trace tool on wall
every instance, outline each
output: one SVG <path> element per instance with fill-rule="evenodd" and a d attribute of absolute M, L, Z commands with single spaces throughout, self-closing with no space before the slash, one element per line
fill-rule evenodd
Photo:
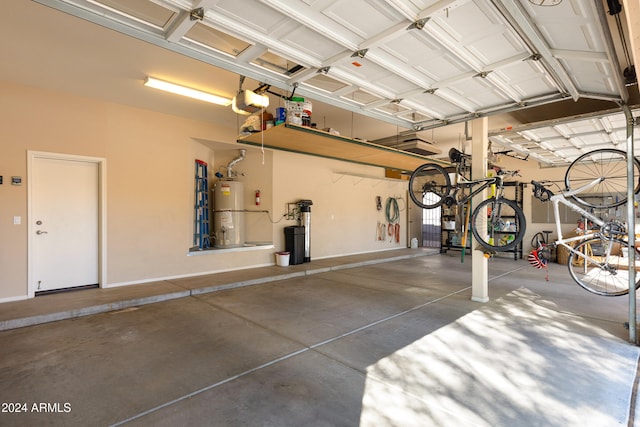
<path fill-rule="evenodd" d="M 394 239 L 396 243 L 400 243 L 400 226 L 399 222 L 394 224 L 390 223 L 387 226 L 387 231 L 389 238 L 390 236 L 390 241 L 394 241 Z"/>
<path fill-rule="evenodd" d="M 377 241 L 381 241 L 385 240 L 385 231 L 386 227 L 385 223 L 378 222 L 377 224 L 376 231 L 376 239 Z"/>

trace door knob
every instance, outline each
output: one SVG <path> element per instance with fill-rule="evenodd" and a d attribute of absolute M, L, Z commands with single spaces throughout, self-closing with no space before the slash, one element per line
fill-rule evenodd
<path fill-rule="evenodd" d="M 38 235 L 44 234 L 48 234 L 47 231 L 37 230 L 36 233 Z"/>

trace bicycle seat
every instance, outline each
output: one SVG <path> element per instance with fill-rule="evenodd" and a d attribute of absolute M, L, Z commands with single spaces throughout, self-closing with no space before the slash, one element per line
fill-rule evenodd
<path fill-rule="evenodd" d="M 449 157 L 451 161 L 455 163 L 459 163 L 463 160 L 464 154 L 455 148 L 451 148 L 449 151 Z"/>
<path fill-rule="evenodd" d="M 533 191 L 534 197 L 543 202 L 548 202 L 554 194 L 551 190 L 548 189 L 540 182 L 532 180 L 531 183 L 534 187 Z"/>

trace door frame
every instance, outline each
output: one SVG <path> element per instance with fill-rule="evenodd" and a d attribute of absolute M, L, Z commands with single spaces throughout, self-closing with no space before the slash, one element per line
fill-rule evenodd
<path fill-rule="evenodd" d="M 28 298 L 34 298 L 36 288 L 33 282 L 35 265 L 33 257 L 33 253 L 35 230 L 32 219 L 33 193 L 33 188 L 32 183 L 34 167 L 37 159 L 45 159 L 75 161 L 97 164 L 98 168 L 98 270 L 99 286 L 104 287 L 107 282 L 106 232 L 107 228 L 106 219 L 106 177 L 107 163 L 105 158 L 46 152 L 27 150 L 27 212 L 28 222 L 27 226 L 28 240 L 28 272 L 27 276 L 28 284 Z"/>

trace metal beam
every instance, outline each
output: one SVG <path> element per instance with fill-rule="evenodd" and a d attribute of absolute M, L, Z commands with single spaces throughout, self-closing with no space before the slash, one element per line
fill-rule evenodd
<path fill-rule="evenodd" d="M 559 61 L 554 57 L 552 52 L 537 29 L 525 14 L 518 2 L 511 0 L 491 0 L 511 24 L 514 29 L 523 39 L 527 41 L 534 52 L 541 55 L 541 59 L 547 66 L 548 70 L 560 86 L 564 88 L 572 97 L 575 100 L 579 99 L 580 95 L 573 81 L 568 73 Z"/>
<path fill-rule="evenodd" d="M 625 115 L 627 126 L 627 220 L 628 246 L 628 267 L 629 275 L 628 279 L 629 291 L 629 341 L 634 344 L 638 343 L 636 326 L 636 295 L 635 280 L 636 276 L 635 265 L 636 254 L 635 247 L 635 215 L 634 202 L 635 198 L 634 155 L 634 133 L 633 129 L 634 123 L 634 119 L 630 109 L 626 104 L 622 104 L 622 109 Z"/>

